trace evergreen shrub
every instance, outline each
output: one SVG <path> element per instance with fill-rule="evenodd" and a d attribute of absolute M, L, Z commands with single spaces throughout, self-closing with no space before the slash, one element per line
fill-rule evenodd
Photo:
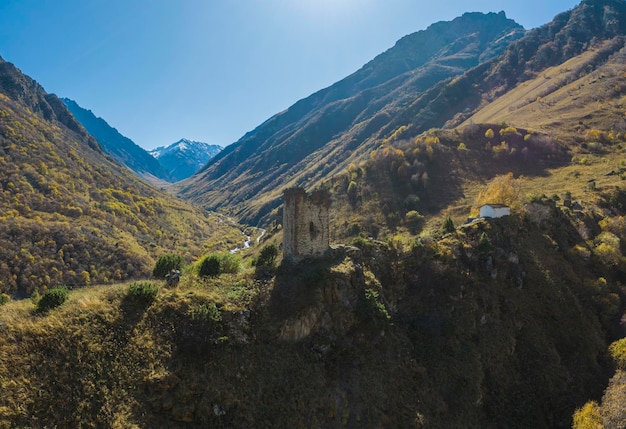
<path fill-rule="evenodd" d="M 49 290 L 42 296 L 37 305 L 37 312 L 46 312 L 54 308 L 58 307 L 68 300 L 69 292 L 67 287 L 63 286 L 59 286 L 61 287 L 56 287 Z"/>
<path fill-rule="evenodd" d="M 478 245 L 478 249 L 483 252 L 487 252 L 492 249 L 492 244 L 490 239 L 488 235 L 484 232 L 482 232 L 481 236 L 480 236 Z"/>
<path fill-rule="evenodd" d="M 165 279 L 166 275 L 172 270 L 181 270 L 182 265 L 183 261 L 183 256 L 176 254 L 166 254 L 160 256 L 156 263 L 152 273 L 152 276 L 157 279 Z"/>
<path fill-rule="evenodd" d="M 10 301 L 10 297 L 8 294 L 4 293 L 3 293 L 1 294 L 0 295 L 0 305 L 3 305 L 9 302 Z"/>
<path fill-rule="evenodd" d="M 158 288 L 156 284 L 152 282 L 133 282 L 129 287 L 128 294 L 127 296 L 131 299 L 138 302 L 147 303 L 152 303 L 156 297 L 158 292 Z"/>
<path fill-rule="evenodd" d="M 202 277 L 213 277 L 225 273 L 236 273 L 240 270 L 241 264 L 240 259 L 235 255 L 228 252 L 222 252 L 209 255 L 203 259 L 200 265 L 198 274 Z"/>
<path fill-rule="evenodd" d="M 189 314 L 192 320 L 197 321 L 205 321 L 210 322 L 214 324 L 219 324 L 222 320 L 222 316 L 220 311 L 215 304 L 198 304 L 189 309 Z"/>
<path fill-rule="evenodd" d="M 275 244 L 268 244 L 263 247 L 260 252 L 259 256 L 257 260 L 257 266 L 264 267 L 274 267 L 276 259 L 278 255 L 278 246 Z"/>
<path fill-rule="evenodd" d="M 442 229 L 444 233 L 450 233 L 455 232 L 456 229 L 452 220 L 449 216 L 445 218 Z"/>
<path fill-rule="evenodd" d="M 359 301 L 357 310 L 360 316 L 361 320 L 374 329 L 380 329 L 386 326 L 390 322 L 391 317 L 382 301 L 378 291 L 370 288 L 366 288 Z"/>

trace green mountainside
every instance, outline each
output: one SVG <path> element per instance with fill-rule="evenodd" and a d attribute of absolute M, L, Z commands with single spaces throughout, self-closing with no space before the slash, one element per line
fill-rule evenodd
<path fill-rule="evenodd" d="M 113 158 L 118 163 L 127 167 L 140 176 L 148 180 L 152 177 L 165 181 L 172 181 L 172 178 L 161 164 L 145 150 L 126 137 L 121 134 L 114 128 L 109 125 L 104 119 L 97 117 L 89 110 L 83 108 L 74 101 L 63 97 L 61 100 L 80 123 L 90 134 L 96 138 L 103 150 Z"/>
<path fill-rule="evenodd" d="M 228 222 L 221 222 L 217 216 L 204 213 L 153 188 L 107 157 L 95 139 L 84 130 L 56 96 L 47 93 L 35 82 L 9 63 L 0 61 L 0 213 L 0 291 L 22 297 L 28 296 L 35 290 L 43 291 L 58 284 L 77 285 L 108 283 L 125 279 L 149 276 L 158 254 L 175 251 L 181 252 L 189 260 L 199 257 L 208 247 L 227 250 L 229 244 L 235 245 L 234 237 L 239 241 L 241 233 Z"/>
<path fill-rule="evenodd" d="M 271 118 L 235 143 L 227 147 L 194 177 L 179 184 L 180 195 L 211 209 L 222 208 L 253 224 L 280 204 L 280 196 L 283 188 L 298 184 L 309 187 L 340 171 L 352 160 L 373 148 L 374 137 L 388 133 L 389 126 L 412 102 L 435 84 L 461 74 L 467 70 L 496 56 L 511 42 L 525 34 L 521 27 L 503 14 L 468 13 L 452 21 L 433 24 L 427 29 L 405 37 L 392 48 L 377 57 L 351 76 L 298 102 L 287 110 Z"/>

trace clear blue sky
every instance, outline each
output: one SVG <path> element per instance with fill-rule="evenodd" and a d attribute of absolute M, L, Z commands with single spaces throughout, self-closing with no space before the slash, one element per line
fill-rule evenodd
<path fill-rule="evenodd" d="M 345 77 L 393 45 L 402 36 L 424 29 L 434 22 L 452 19 L 469 11 L 494 12 L 505 11 L 507 15 L 528 29 L 547 23 L 558 13 L 575 7 L 580 0 L 449 0 L 429 1 L 407 0 L 0 0 L 0 55 L 40 83 L 48 92 L 73 99 L 146 149 L 169 144 L 183 137 L 223 145 L 230 144 L 274 114 L 286 109 L 296 101 Z"/>

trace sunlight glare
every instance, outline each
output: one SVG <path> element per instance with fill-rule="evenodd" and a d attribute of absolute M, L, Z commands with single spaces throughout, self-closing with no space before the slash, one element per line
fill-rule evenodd
<path fill-rule="evenodd" d="M 290 3 L 296 10 L 300 14 L 305 16 L 309 19 L 316 22 L 321 23 L 325 22 L 330 23 L 337 23 L 342 21 L 349 20 L 359 14 L 370 4 L 371 0 L 303 0 Z"/>

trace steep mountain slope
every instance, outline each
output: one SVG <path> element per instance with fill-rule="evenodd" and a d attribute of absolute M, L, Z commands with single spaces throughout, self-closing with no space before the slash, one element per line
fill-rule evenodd
<path fill-rule="evenodd" d="M 626 141 L 626 120 L 623 107 L 626 103 L 626 49 L 622 36 L 598 43 L 595 47 L 559 65 L 546 69 L 490 102 L 484 102 L 476 113 L 457 128 L 440 130 L 434 129 L 413 138 L 408 131 L 379 143 L 378 147 L 370 153 L 368 162 L 351 164 L 343 174 L 334 177 L 324 186 L 332 188 L 338 194 L 334 204 L 337 219 L 348 219 L 344 227 L 338 227 L 334 234 L 339 240 L 352 231 L 380 231 L 381 236 L 392 234 L 398 222 L 403 223 L 407 212 L 416 210 L 428 219 L 451 215 L 456 222 L 463 222 L 476 206 L 475 199 L 481 188 L 495 176 L 510 173 L 524 177 L 519 190 L 520 195 L 546 195 L 563 197 L 566 192 L 583 203 L 596 203 L 596 191 L 623 187 L 624 159 L 623 147 Z"/>
<path fill-rule="evenodd" d="M 394 125 L 403 124 L 415 124 L 413 131 L 417 133 L 434 126 L 444 126 L 452 127 L 459 124 L 473 114 L 477 109 L 501 96 L 521 83 L 535 78 L 547 68 L 559 65 L 570 59 L 591 49 L 603 41 L 612 41 L 609 45 L 616 48 L 626 33 L 626 3 L 622 0 L 584 0 L 575 9 L 560 14 L 551 22 L 539 28 L 529 31 L 525 37 L 511 44 L 501 56 L 494 61 L 475 68 L 451 83 L 435 87 L 421 98 L 417 100 L 396 118 Z M 615 50 L 610 49 L 597 57 L 590 65 L 592 69 L 578 70 L 578 72 L 590 71 Z M 524 100 L 517 100 L 516 105 Z"/>
<path fill-rule="evenodd" d="M 164 167 L 151 156 L 148 152 L 120 133 L 103 119 L 94 115 L 91 111 L 83 108 L 74 101 L 63 97 L 61 100 L 73 115 L 90 134 L 95 137 L 104 151 L 114 159 L 118 163 L 127 167 L 141 177 L 148 179 L 152 176 L 162 180 L 169 181 L 173 180 Z"/>
<path fill-rule="evenodd" d="M 599 41 L 589 50 L 561 64 L 546 69 L 535 77 L 527 80 L 491 102 L 483 105 L 461 125 L 468 125 L 472 123 L 496 123 L 507 122 L 523 128 L 532 128 L 555 135 L 583 134 L 586 130 L 596 128 L 607 130 L 614 129 L 620 132 L 626 131 L 622 106 L 624 101 L 626 79 L 624 75 L 626 60 L 625 37 L 618 37 L 605 41 Z"/>
<path fill-rule="evenodd" d="M 585 0 L 576 8 L 558 15 L 552 22 L 530 31 L 522 38 L 508 45 L 502 54 L 473 68 L 451 80 L 431 81 L 417 92 L 411 83 L 420 82 L 422 69 L 417 69 L 379 86 L 363 91 L 348 99 L 333 101 L 331 88 L 345 88 L 344 82 L 355 81 L 349 78 L 296 104 L 285 112 L 272 118 L 216 158 L 205 170 L 179 187 L 181 194 L 210 207 L 224 207 L 249 222 L 268 221 L 267 214 L 279 204 L 280 189 L 298 184 L 310 188 L 321 185 L 325 178 L 345 170 L 351 162 L 357 164 L 368 158 L 371 151 L 387 139 L 411 138 L 432 127 L 454 127 L 469 119 L 474 113 L 522 83 L 538 78 L 547 68 L 557 66 L 579 55 L 597 50 L 584 68 L 574 70 L 579 74 L 589 73 L 619 49 L 622 38 L 626 32 L 626 6 L 623 0 Z M 509 99 L 512 105 L 501 105 L 500 109 L 511 109 L 510 120 L 515 124 L 512 110 L 530 100 L 520 88 L 516 100 Z M 321 106 L 311 111 L 306 109 L 314 99 Z M 347 132 L 343 124 L 351 120 L 345 118 L 354 118 Z M 396 56 L 384 54 L 380 56 L 392 60 Z M 383 90 L 386 96 L 372 97 Z M 393 90 L 399 81 L 399 90 Z M 577 114 L 571 110 L 572 119 Z M 317 128 L 307 127 L 314 123 Z M 263 172 L 261 165 L 270 173 Z"/>
<path fill-rule="evenodd" d="M 96 140 L 88 134 L 56 96 L 46 93 L 35 81 L 24 75 L 10 63 L 0 60 L 0 222 L 0 291 L 23 297 L 37 289 L 42 290 L 58 284 L 77 285 L 107 282 L 150 275 L 156 256 L 177 250 L 189 260 L 202 254 L 211 238 L 211 245 L 227 251 L 225 239 L 235 236 L 238 243 L 241 233 L 235 227 L 158 191 L 106 156 Z"/>
<path fill-rule="evenodd" d="M 223 148 L 217 145 L 211 145 L 207 143 L 194 141 L 186 139 L 182 139 L 166 147 L 159 147 L 149 151 L 150 155 L 157 159 L 161 165 L 165 168 L 171 178 L 175 181 L 179 181 L 188 178 L 200 170 L 208 161 L 219 153 Z"/>
<path fill-rule="evenodd" d="M 225 207 L 248 222 L 255 222 L 279 204 L 278 198 L 283 187 L 299 184 L 309 186 L 345 168 L 350 159 L 368 152 L 372 147 L 372 136 L 384 135 L 391 121 L 418 97 L 438 82 L 444 81 L 496 56 L 512 41 L 525 34 L 522 28 L 503 14 L 489 14 L 469 13 L 452 21 L 434 24 L 427 29 L 405 37 L 389 50 L 377 57 L 351 76 L 298 102 L 287 110 L 273 117 L 216 156 L 199 174 L 178 186 L 181 195 L 212 208 Z"/>

